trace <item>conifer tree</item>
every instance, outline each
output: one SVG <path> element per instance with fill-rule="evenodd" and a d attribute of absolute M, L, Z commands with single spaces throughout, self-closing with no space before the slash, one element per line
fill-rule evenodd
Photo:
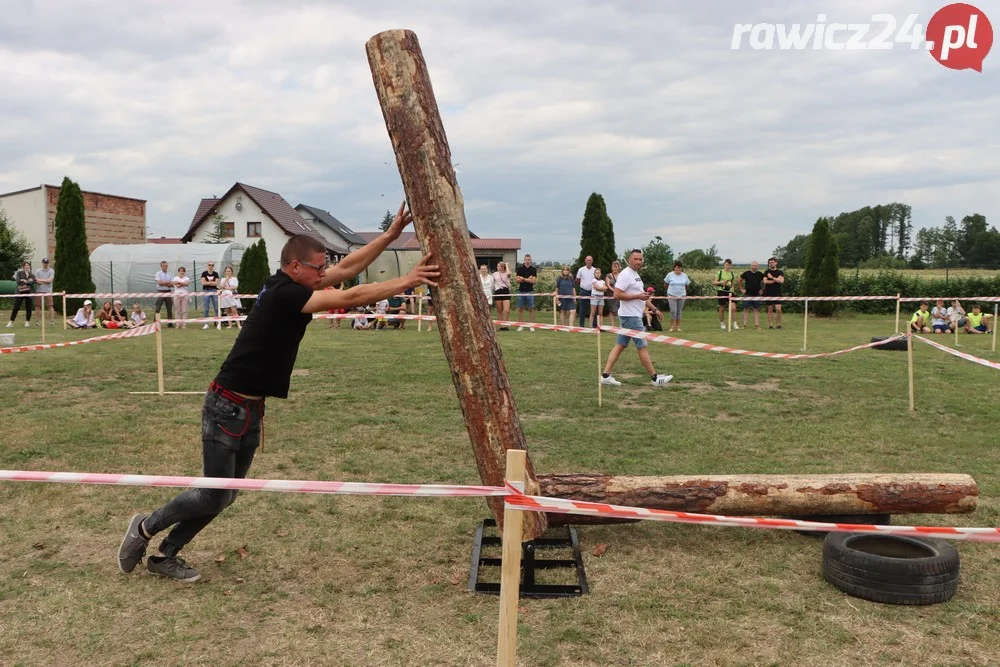
<path fill-rule="evenodd" d="M 92 277 L 86 234 L 84 202 L 80 186 L 65 176 L 61 186 L 55 221 L 55 250 L 53 267 L 55 271 L 53 287 L 55 292 L 82 293 L 92 293 L 96 290 Z M 82 299 L 69 299 L 66 308 L 72 313 L 82 306 Z M 55 306 L 61 307 L 62 299 L 53 299 Z"/>

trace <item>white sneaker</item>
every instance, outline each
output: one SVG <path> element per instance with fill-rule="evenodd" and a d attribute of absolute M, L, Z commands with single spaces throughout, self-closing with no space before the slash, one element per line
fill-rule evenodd
<path fill-rule="evenodd" d="M 740 330 L 740 326 L 736 323 L 733 323 L 733 329 L 736 330 Z"/>
<path fill-rule="evenodd" d="M 25 328 L 29 328 L 31 326 L 30 322 L 25 321 Z"/>
<path fill-rule="evenodd" d="M 522 332 L 520 331 L 524 331 L 525 327 L 521 326 L 519 327 L 518 327 L 517 331 Z"/>
<path fill-rule="evenodd" d="M 613 376 L 610 375 L 606 377 L 602 376 L 599 384 L 605 385 L 614 386 L 620 386 L 622 383 L 616 380 Z"/>
<path fill-rule="evenodd" d="M 724 323 L 720 323 L 720 329 L 725 331 L 726 327 Z"/>
<path fill-rule="evenodd" d="M 13 321 L 8 321 L 7 325 L 6 323 L 6 328 L 12 328 L 14 325 Z"/>
<path fill-rule="evenodd" d="M 209 324 L 206 323 L 202 328 L 203 330 L 207 330 L 210 328 Z"/>
<path fill-rule="evenodd" d="M 535 327 L 529 327 L 529 332 L 533 332 L 535 331 Z"/>
<path fill-rule="evenodd" d="M 662 386 L 667 384 L 672 380 L 673 376 L 671 375 L 657 374 L 656 379 L 651 381 L 651 384 L 655 386 Z"/>

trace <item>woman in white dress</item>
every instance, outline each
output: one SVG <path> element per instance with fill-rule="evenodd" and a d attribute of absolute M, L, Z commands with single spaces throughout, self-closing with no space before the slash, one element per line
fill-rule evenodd
<path fill-rule="evenodd" d="M 489 306 L 492 308 L 493 302 L 493 290 L 494 282 L 492 274 L 490 274 L 487 265 L 481 265 L 479 268 L 479 273 L 481 284 Z"/>
<path fill-rule="evenodd" d="M 221 311 L 225 314 L 234 317 L 238 317 L 238 309 L 241 304 L 238 299 L 233 295 L 237 293 L 239 284 L 237 278 L 233 274 L 232 266 L 227 266 L 224 271 L 224 275 L 219 284 L 220 296 L 219 306 Z M 233 322 L 231 321 L 226 323 L 226 328 L 233 328 Z M 235 324 L 238 328 L 242 328 L 241 322 L 235 319 Z"/>
<path fill-rule="evenodd" d="M 188 315 L 189 287 L 190 279 L 186 274 L 186 268 L 183 266 L 178 267 L 178 274 L 172 278 L 173 292 L 174 308 L 177 320 L 186 320 Z M 178 328 L 186 328 L 186 323 L 182 322 L 177 325 Z"/>

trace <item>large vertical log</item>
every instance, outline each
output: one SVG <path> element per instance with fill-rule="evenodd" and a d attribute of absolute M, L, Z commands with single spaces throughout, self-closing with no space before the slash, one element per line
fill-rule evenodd
<path fill-rule="evenodd" d="M 491 485 L 503 485 L 506 449 L 527 449 L 507 375 L 479 278 L 465 217 L 463 199 L 458 185 L 447 140 L 425 63 L 415 34 L 402 29 L 378 33 L 366 45 L 370 68 L 422 250 L 432 253 L 441 270 L 439 285 L 433 292 L 437 322 L 482 481 Z M 524 539 L 533 539 L 545 532 L 546 523 L 543 513 L 525 516 Z M 503 519 L 503 502 L 492 498 L 490 505 L 499 526 Z M 538 487 L 529 460 L 527 490 L 536 494 Z"/>

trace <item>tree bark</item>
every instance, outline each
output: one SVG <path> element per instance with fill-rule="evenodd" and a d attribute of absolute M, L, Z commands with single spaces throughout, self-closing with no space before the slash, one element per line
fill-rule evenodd
<path fill-rule="evenodd" d="M 366 48 L 374 82 L 414 222 L 414 228 L 424 253 L 430 253 L 441 269 L 441 277 L 432 293 L 442 343 L 473 447 L 480 477 L 485 484 L 503 486 L 506 449 L 526 449 L 526 444 L 478 272 L 466 222 L 463 199 L 457 181 L 446 136 L 425 63 L 415 34 L 404 29 L 379 33 L 368 41 Z M 524 540 L 540 537 L 546 530 L 545 514 L 529 513 L 524 519 Z M 488 500 L 498 526 L 503 527 L 503 499 Z M 537 486 L 529 459 L 527 467 L 528 493 L 537 493 Z"/>
<path fill-rule="evenodd" d="M 685 512 L 741 516 L 798 516 L 832 514 L 855 514 L 966 513 L 976 509 L 979 492 L 975 481 L 968 475 L 952 474 L 742 475 L 638 477 L 591 474 L 555 474 L 538 476 L 542 496 Z M 623 521 L 571 515 L 549 514 L 549 522 L 553 525 L 607 523 Z"/>

